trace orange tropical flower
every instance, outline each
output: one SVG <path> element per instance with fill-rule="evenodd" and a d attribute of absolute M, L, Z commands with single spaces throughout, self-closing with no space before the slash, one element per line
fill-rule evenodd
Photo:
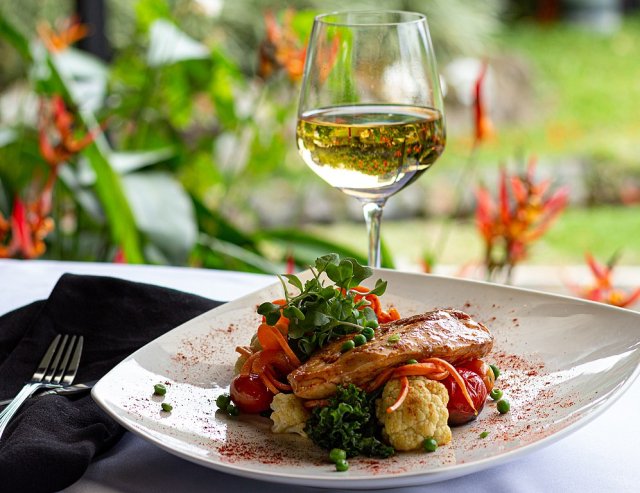
<path fill-rule="evenodd" d="M 52 28 L 50 24 L 43 22 L 38 23 L 37 28 L 38 35 L 49 52 L 56 53 L 66 50 L 71 45 L 87 36 L 89 32 L 88 26 L 79 22 L 77 16 L 73 16 L 57 23 L 56 29 Z"/>
<path fill-rule="evenodd" d="M 278 24 L 275 16 L 271 11 L 265 12 L 266 38 L 261 44 L 259 50 L 258 74 L 262 79 L 267 79 L 280 69 L 284 69 L 290 80 L 294 82 L 301 79 L 303 72 L 306 54 L 306 48 L 298 37 L 292 26 L 294 10 L 286 9 L 282 25 Z"/>
<path fill-rule="evenodd" d="M 640 298 L 640 286 L 630 292 L 615 287 L 613 281 L 613 272 L 619 256 L 615 255 L 606 264 L 602 264 L 596 260 L 590 252 L 586 252 L 585 256 L 588 267 L 594 279 L 593 283 L 583 286 L 579 286 L 569 283 L 566 285 L 578 296 L 588 300 L 600 302 L 620 307 L 626 307 L 630 306 Z"/>
<path fill-rule="evenodd" d="M 49 166 L 49 173 L 45 182 L 41 186 L 34 182 L 29 193 L 31 200 L 23 200 L 17 195 L 14 199 L 12 211 L 8 221 L 0 212 L 0 258 L 19 257 L 29 259 L 41 256 L 46 250 L 44 239 L 54 228 L 54 222 L 50 216 L 54 189 L 58 174 L 59 167 L 92 142 L 101 128 L 87 133 L 83 136 L 77 138 L 74 130 L 75 118 L 59 95 L 55 95 L 48 101 L 42 100 L 39 125 L 39 149 L 42 156 Z"/>
<path fill-rule="evenodd" d="M 485 98 L 483 89 L 488 67 L 486 60 L 482 66 L 478 77 L 474 86 L 474 99 L 473 108 L 475 135 L 475 143 L 477 144 L 485 140 L 489 139 L 495 135 L 495 130 L 492 122 L 487 112 Z"/>
<path fill-rule="evenodd" d="M 535 160 L 531 158 L 525 176 L 508 176 L 504 168 L 500 172 L 498 194 L 496 201 L 487 189 L 481 186 L 476 191 L 477 204 L 476 213 L 476 225 L 485 243 L 485 266 L 489 275 L 506 267 L 508 275 L 516 265 L 527 257 L 530 245 L 546 232 L 567 204 L 568 198 L 568 188 L 563 186 L 547 197 L 551 182 L 547 180 L 537 183 L 534 178 L 535 170 Z"/>

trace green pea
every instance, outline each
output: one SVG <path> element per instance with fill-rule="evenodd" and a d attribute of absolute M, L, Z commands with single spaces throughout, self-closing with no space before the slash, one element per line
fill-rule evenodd
<path fill-rule="evenodd" d="M 330 452 L 329 454 L 329 458 L 332 462 L 336 463 L 341 460 L 344 461 L 346 460 L 347 456 L 346 452 L 342 449 L 337 448 L 333 448 Z"/>
<path fill-rule="evenodd" d="M 375 320 L 370 320 L 364 323 L 365 327 L 375 329 L 379 327 L 379 323 Z"/>
<path fill-rule="evenodd" d="M 490 397 L 495 401 L 499 401 L 502 397 L 502 390 L 501 390 L 497 388 L 493 388 L 489 394 Z"/>
<path fill-rule="evenodd" d="M 489 434 L 489 432 L 488 431 L 484 431 L 479 434 L 479 438 L 483 438 L 482 439 L 486 438 Z"/>
<path fill-rule="evenodd" d="M 238 408 L 233 404 L 229 404 L 226 410 L 227 413 L 231 416 L 238 416 L 240 413 Z"/>
<path fill-rule="evenodd" d="M 348 470 L 349 469 L 349 465 L 347 461 L 343 459 L 342 459 L 335 462 L 335 466 L 337 471 L 339 472 L 343 472 Z"/>
<path fill-rule="evenodd" d="M 495 365 L 491 364 L 492 365 L 489 365 L 492 370 L 494 374 L 495 380 L 497 380 L 500 374 L 500 372 L 499 368 Z"/>
<path fill-rule="evenodd" d="M 428 438 L 424 440 L 423 445 L 424 450 L 428 452 L 433 452 L 437 450 L 438 446 L 438 445 L 436 440 L 432 438 Z"/>
<path fill-rule="evenodd" d="M 362 334 L 356 334 L 353 339 L 353 344 L 354 342 L 355 346 L 360 346 L 366 343 L 367 342 L 367 338 Z"/>
<path fill-rule="evenodd" d="M 228 407 L 231 401 L 230 396 L 226 394 L 221 394 L 221 395 L 217 397 L 216 402 L 217 407 L 222 410 L 226 410 Z"/>
<path fill-rule="evenodd" d="M 369 327 L 364 327 L 366 328 L 362 329 L 361 334 L 365 336 L 367 340 L 371 340 L 374 338 L 375 334 L 375 332 L 373 328 Z"/>
<path fill-rule="evenodd" d="M 419 362 L 415 359 L 411 359 L 407 361 L 406 364 L 416 364 Z"/>
<path fill-rule="evenodd" d="M 165 395 L 167 390 L 164 384 L 159 383 L 154 385 L 154 394 L 157 395 L 161 396 Z"/>
<path fill-rule="evenodd" d="M 349 340 L 345 342 L 344 342 L 342 346 L 341 347 L 341 352 L 346 352 L 354 348 L 355 346 L 355 344 L 353 340 Z"/>
<path fill-rule="evenodd" d="M 173 410 L 173 406 L 170 404 L 166 402 L 163 402 L 161 405 L 162 410 L 166 412 L 170 412 Z"/>
<path fill-rule="evenodd" d="M 505 399 L 502 399 L 497 402 L 497 408 L 498 412 L 502 414 L 506 414 L 510 409 L 510 405 L 509 401 Z"/>

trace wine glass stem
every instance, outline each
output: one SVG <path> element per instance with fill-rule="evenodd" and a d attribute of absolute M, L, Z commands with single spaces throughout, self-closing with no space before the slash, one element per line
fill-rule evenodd
<path fill-rule="evenodd" d="M 381 266 L 380 249 L 380 231 L 383 208 L 385 201 L 375 201 L 371 202 L 363 202 L 362 206 L 366 224 L 369 239 L 368 248 L 368 262 L 369 266 L 378 268 Z"/>

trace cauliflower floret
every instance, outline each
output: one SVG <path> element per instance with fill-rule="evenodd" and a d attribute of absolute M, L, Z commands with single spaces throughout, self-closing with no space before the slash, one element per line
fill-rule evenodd
<path fill-rule="evenodd" d="M 287 394 L 279 393 L 275 395 L 271 404 L 272 413 L 271 418 L 273 422 L 272 431 L 275 433 L 297 433 L 304 437 L 308 435 L 303 431 L 310 414 L 308 410 L 304 408 L 302 401 L 293 394 Z"/>
<path fill-rule="evenodd" d="M 234 375 L 238 375 L 241 371 L 242 367 L 248 358 L 249 357 L 242 354 L 237 358 L 234 368 Z M 257 332 L 252 337 L 249 348 L 254 353 L 261 350 L 262 348 L 259 341 L 257 337 Z"/>
<path fill-rule="evenodd" d="M 376 414 L 383 427 L 382 434 L 384 439 L 397 450 L 403 451 L 419 449 L 426 438 L 434 438 L 440 446 L 451 442 L 451 430 L 447 424 L 448 418 L 447 404 L 449 399 L 447 390 L 441 383 L 419 376 L 409 378 L 409 391 L 402 405 L 392 413 L 387 413 L 386 409 L 396 401 L 401 389 L 400 380 L 396 379 L 390 380 L 384 387 L 381 399 L 376 401 Z"/>

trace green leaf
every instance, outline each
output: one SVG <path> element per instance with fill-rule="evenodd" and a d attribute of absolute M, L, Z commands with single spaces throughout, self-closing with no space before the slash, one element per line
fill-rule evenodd
<path fill-rule="evenodd" d="M 180 265 L 185 263 L 189 254 L 196 242 L 197 234 L 196 220 L 192 202 L 184 190 L 173 176 L 164 172 L 139 172 L 125 175 L 122 179 L 126 194 L 137 224 L 139 228 L 164 254 L 172 264 Z"/>
<path fill-rule="evenodd" d="M 303 285 L 301 281 L 297 276 L 290 274 L 284 274 L 283 277 L 287 278 L 290 284 L 297 288 L 302 292 L 304 290 Z"/>
<path fill-rule="evenodd" d="M 158 19 L 151 25 L 150 32 L 150 42 L 147 54 L 147 62 L 150 67 L 158 67 L 188 60 L 201 60 L 210 58 L 210 53 L 208 48 L 190 37 L 169 21 L 164 19 Z"/>
<path fill-rule="evenodd" d="M 273 312 L 266 314 L 265 318 L 268 325 L 272 325 L 272 326 L 276 324 L 280 318 L 280 314 L 279 311 L 277 312 Z"/>
<path fill-rule="evenodd" d="M 24 59 L 29 62 L 33 61 L 28 39 L 11 24 L 7 18 L 7 16 L 0 12 L 0 36 L 13 46 Z"/>
<path fill-rule="evenodd" d="M 218 268 L 231 268 L 243 270 L 250 269 L 259 272 L 272 274 L 276 274 L 282 270 L 282 266 L 271 262 L 260 255 L 239 245 L 200 233 L 198 240 L 199 245 L 207 248 L 207 249 L 220 256 Z M 230 261 L 228 264 L 224 261 L 228 259 Z"/>
<path fill-rule="evenodd" d="M 352 258 L 348 258 L 343 261 L 349 261 L 352 266 L 352 273 L 353 279 L 352 279 L 348 288 L 352 288 L 360 284 L 364 280 L 370 277 L 373 273 L 372 269 L 364 265 L 360 265 L 356 259 Z"/>
<path fill-rule="evenodd" d="M 258 306 L 257 313 L 261 315 L 265 315 L 265 316 L 273 312 L 278 312 L 278 314 L 281 307 L 282 306 L 269 302 L 265 302 Z"/>
<path fill-rule="evenodd" d="M 332 266 L 337 267 L 339 264 L 339 259 L 340 259 L 339 255 L 335 253 L 331 253 L 323 256 L 316 259 L 315 264 L 316 269 L 320 272 L 326 271 L 327 267 L 331 265 Z"/>
<path fill-rule="evenodd" d="M 112 152 L 110 155 L 110 161 L 115 170 L 121 174 L 129 173 L 160 163 L 164 162 L 172 158 L 176 155 L 176 151 L 172 146 L 159 149 L 143 151 Z"/>
<path fill-rule="evenodd" d="M 386 290 L 387 286 L 387 281 L 383 281 L 382 279 L 378 279 L 376 282 L 375 288 L 370 291 L 370 294 L 374 294 L 378 296 L 382 296 Z"/>

